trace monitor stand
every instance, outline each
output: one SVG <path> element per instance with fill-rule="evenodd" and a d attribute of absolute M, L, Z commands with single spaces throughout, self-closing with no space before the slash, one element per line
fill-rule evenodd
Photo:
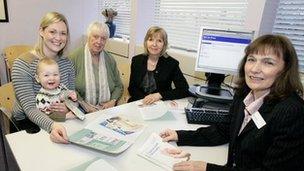
<path fill-rule="evenodd" d="M 224 104 L 225 103 L 229 104 L 232 102 L 233 98 L 233 94 L 230 90 L 226 88 L 222 88 L 221 85 L 224 79 L 225 79 L 225 75 L 221 74 L 210 73 L 206 73 L 206 75 L 208 83 L 207 85 L 197 85 L 190 87 L 189 92 L 198 98 L 195 99 L 195 101 L 207 102 L 205 101 L 216 103 L 220 103 Z"/>
<path fill-rule="evenodd" d="M 205 73 L 205 74 L 207 81 L 207 86 L 208 88 L 207 93 L 213 95 L 220 95 L 221 87 L 221 85 L 225 78 L 225 75 L 224 74 L 210 73 Z"/>

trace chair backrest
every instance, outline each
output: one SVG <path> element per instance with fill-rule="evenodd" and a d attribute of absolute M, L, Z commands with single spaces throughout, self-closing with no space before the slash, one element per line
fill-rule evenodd
<path fill-rule="evenodd" d="M 20 55 L 33 49 L 33 47 L 29 45 L 11 45 L 13 46 L 9 46 L 5 48 L 4 48 L 3 52 L 4 56 L 4 58 L 6 61 L 6 65 L 8 73 L 9 81 L 11 80 L 11 70 L 14 60 L 20 56 Z"/>
<path fill-rule="evenodd" d="M 13 82 L 11 82 L 0 86 L 0 94 L 1 92 L 0 99 L 0 113 L 1 113 L 0 117 L 3 117 L 0 119 L 2 123 L 3 122 L 1 125 L 3 126 L 3 133 L 5 134 L 9 133 L 10 127 L 10 123 L 12 123 L 11 116 L 12 118 L 12 113 L 13 105 L 15 100 L 15 96 L 14 89 L 12 83 Z M 17 130 L 19 129 L 16 126 Z"/>
<path fill-rule="evenodd" d="M 0 107 L 4 107 L 6 109 L 11 112 L 12 110 L 15 99 L 15 95 L 14 90 L 12 83 L 12 82 L 5 84 L 1 86 L 0 87 L 1 96 L 0 97 Z"/>
<path fill-rule="evenodd" d="M 120 76 L 124 87 L 124 91 L 122 96 L 119 102 L 118 103 L 118 104 L 122 104 L 126 103 L 129 97 L 130 97 L 128 92 L 128 88 L 130 75 L 130 63 L 126 62 L 127 63 L 118 63 L 118 68 L 120 72 Z"/>
<path fill-rule="evenodd" d="M 33 47 L 29 45 L 14 45 L 4 48 L 3 53 L 4 51 L 4 55 L 7 61 L 8 67 L 11 68 L 15 59 L 17 58 L 22 54 L 31 50 Z"/>

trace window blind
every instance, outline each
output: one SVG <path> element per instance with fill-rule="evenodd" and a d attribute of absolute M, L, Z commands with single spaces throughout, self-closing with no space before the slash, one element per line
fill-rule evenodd
<path fill-rule="evenodd" d="M 281 34 L 286 36 L 291 39 L 292 42 L 297 52 L 299 61 L 300 68 L 299 68 L 301 72 L 304 72 L 304 1 L 302 0 L 280 0 L 279 5 L 277 11 L 275 22 L 273 29 L 273 33 L 277 34 Z"/>
<path fill-rule="evenodd" d="M 124 36 L 129 37 L 130 33 L 130 23 L 131 19 L 130 6 L 130 0 L 114 0 L 116 1 L 110 0 L 105 0 L 103 3 L 103 9 L 107 8 L 111 8 L 117 11 L 118 13 L 119 14 L 115 17 L 113 22 L 116 24 L 116 28 L 115 37 L 120 37 Z"/>
<path fill-rule="evenodd" d="M 155 0 L 155 19 L 154 24 L 162 27 L 168 32 L 169 43 L 171 47 L 176 48 L 182 49 L 190 51 L 196 51 L 200 29 L 202 27 L 212 27 L 231 28 L 240 29 L 244 28 L 245 20 L 247 9 L 248 4 L 247 0 L 179 0 Z"/>

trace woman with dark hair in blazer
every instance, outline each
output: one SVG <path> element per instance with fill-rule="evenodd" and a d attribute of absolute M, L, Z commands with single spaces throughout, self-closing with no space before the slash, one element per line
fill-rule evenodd
<path fill-rule="evenodd" d="M 177 141 L 177 145 L 210 146 L 214 146 L 229 143 L 228 161 L 225 166 L 221 166 L 201 161 L 187 161 L 178 163 L 173 166 L 175 170 L 272 170 L 304 170 L 304 113 L 303 88 L 300 79 L 298 68 L 298 61 L 296 52 L 290 41 L 286 37 L 278 35 L 265 35 L 258 38 L 247 47 L 245 51 L 245 56 L 240 64 L 238 85 L 236 91 L 233 103 L 230 110 L 231 120 L 230 124 L 217 124 L 204 128 L 200 128 L 195 131 L 176 131 L 168 129 L 159 134 L 166 141 Z"/>
<path fill-rule="evenodd" d="M 168 44 L 167 34 L 166 34 L 165 30 L 159 27 L 155 26 L 150 28 L 147 32 L 144 41 L 144 45 L 145 53 L 133 57 L 132 59 L 130 80 L 128 89 L 131 97 L 128 101 L 129 102 L 137 100 L 142 99 L 145 104 L 150 104 L 161 99 L 164 100 L 170 100 L 174 99 L 183 98 L 188 95 L 188 84 L 179 67 L 179 62 L 173 58 L 169 56 L 166 52 Z M 171 87 L 173 81 L 175 88 Z"/>

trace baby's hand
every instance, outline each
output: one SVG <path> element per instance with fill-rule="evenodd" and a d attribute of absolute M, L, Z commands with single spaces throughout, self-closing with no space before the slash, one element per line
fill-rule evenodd
<path fill-rule="evenodd" d="M 68 96 L 71 100 L 75 102 L 76 100 L 77 102 L 77 93 L 74 91 L 70 91 Z"/>

